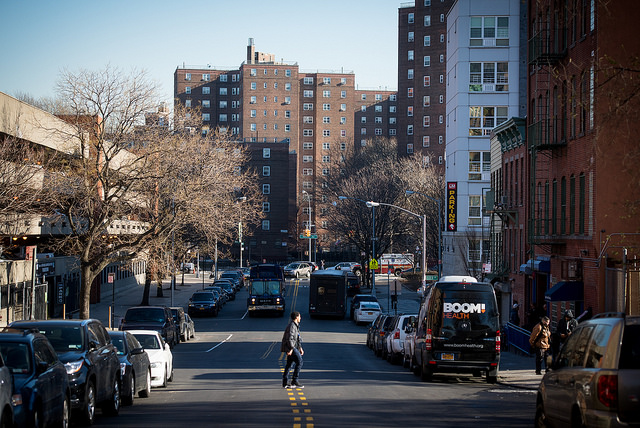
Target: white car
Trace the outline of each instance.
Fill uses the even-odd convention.
[[[393,364],[399,363],[403,358],[405,351],[405,338],[407,334],[406,328],[417,316],[417,314],[410,314],[408,315],[398,315],[395,319],[389,333],[385,337],[385,347],[386,351],[383,353],[387,356],[387,360]]]
[[[374,302],[362,301],[359,305],[354,312],[354,320],[356,324],[367,323],[374,321],[381,312],[381,308],[378,302]]]
[[[173,381],[173,357],[169,345],[165,342],[157,331],[145,330],[129,330],[130,333],[134,335],[145,351],[148,355],[151,367],[151,387],[166,387],[168,381]]]

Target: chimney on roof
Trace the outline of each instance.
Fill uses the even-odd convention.
[[[253,38],[249,38],[248,42],[247,51],[247,63],[250,64],[254,64],[255,62],[255,49],[254,40]]]

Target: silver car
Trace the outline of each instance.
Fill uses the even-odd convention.
[[[284,272],[285,276],[293,277],[297,278],[304,277],[310,277],[312,270],[311,264],[304,262],[295,262],[289,264],[284,268]]]

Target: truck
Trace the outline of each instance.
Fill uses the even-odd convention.
[[[309,306],[309,313],[311,317],[322,316],[329,316],[333,317],[344,318],[347,311],[347,292],[349,285],[349,274],[354,275],[350,272],[341,270],[320,270],[312,273],[310,277]]]
[[[276,264],[260,264],[251,267],[249,282],[249,296],[247,300],[247,308],[250,318],[259,313],[269,313],[283,316],[286,310],[285,293],[285,282],[284,273],[282,267]]]
[[[378,261],[378,268],[374,272],[381,274],[393,274],[397,276],[403,271],[414,267],[414,254],[410,253],[400,254],[388,253],[390,254],[382,254]]]

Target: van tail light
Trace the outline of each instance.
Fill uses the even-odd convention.
[[[495,346],[495,351],[498,355],[500,353],[501,347],[501,336],[500,331],[497,331],[496,333]]]
[[[618,391],[618,380],[617,375],[603,375],[599,377],[597,387],[597,394],[599,401],[607,407],[616,407]]]
[[[432,329],[427,329],[427,331],[425,337],[425,349],[427,350],[431,350],[432,348]]]
[[[394,339],[400,339],[400,332],[398,331],[397,330],[394,334]]]

